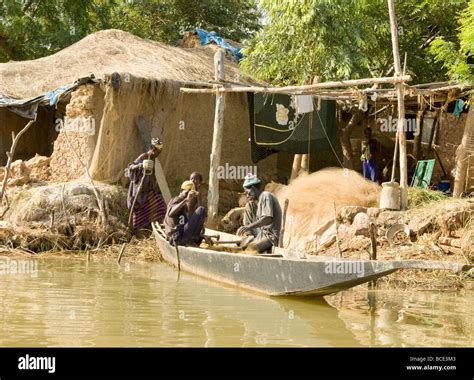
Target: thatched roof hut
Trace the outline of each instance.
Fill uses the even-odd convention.
[[[95,83],[82,84],[66,95],[62,96],[54,106],[40,104],[36,123],[22,140],[17,149],[17,158],[28,158],[37,153],[51,156],[52,179],[58,181],[75,179],[83,175],[84,170],[72,151],[71,146],[79,153],[82,161],[87,164],[94,179],[109,182],[119,181],[127,164],[142,152],[143,142],[135,124],[138,117],[146,122],[152,135],[161,137],[165,145],[160,160],[172,188],[195,169],[208,175],[215,101],[212,94],[195,95],[180,93],[179,89],[185,84],[189,86],[193,81],[208,82],[214,79],[213,57],[217,46],[178,48],[143,39],[119,30],[104,30],[88,36],[58,53],[32,61],[0,63],[0,98],[32,99],[92,74],[99,80]],[[222,164],[236,165],[250,165],[249,122],[247,98],[245,94],[229,94],[226,98],[225,119]],[[0,107],[0,164],[5,163],[4,153],[10,145],[12,131],[19,131],[28,121],[5,107]],[[240,74],[238,65],[229,57],[225,63],[226,79],[247,84],[256,83],[253,79]],[[270,157],[257,164],[261,175],[272,179],[276,174],[276,157]],[[119,73],[119,82],[112,80],[112,73]]]
[[[24,99],[36,97],[82,77],[93,74],[98,78],[104,78],[114,72],[127,73],[135,77],[152,81],[171,82],[202,81],[214,80],[213,56],[217,46],[213,45],[184,48],[174,47],[154,41],[143,39],[121,30],[112,29],[97,32],[88,36],[76,43],[50,56],[34,60],[17,62],[13,61],[6,63],[0,64],[0,95]],[[226,77],[231,80],[241,76],[240,81],[244,83],[257,83],[251,78],[240,74],[238,65],[230,57],[226,64]]]

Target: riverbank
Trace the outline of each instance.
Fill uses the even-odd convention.
[[[120,244],[114,244],[88,250],[50,250],[36,253],[22,248],[10,248],[4,245],[0,245],[0,256],[13,258],[30,259],[55,257],[70,258],[88,260],[98,260],[117,261],[125,243],[121,260],[121,264],[128,262],[159,263],[163,262],[162,256],[156,245],[154,240],[151,236],[146,238],[139,238],[133,237],[129,242]]]
[[[458,274],[447,271],[419,270],[401,270],[377,280],[376,289],[385,290],[422,290],[445,291],[458,291],[463,289],[470,290],[474,289],[474,279],[473,274],[462,273]],[[88,261],[118,262],[117,261],[124,244],[113,244],[98,249],[70,251],[71,250],[48,251],[37,253],[32,253],[20,248],[13,249],[0,245],[0,256],[23,259],[40,259],[54,257],[77,259]],[[150,236],[145,238],[134,238],[127,243],[123,252],[120,265],[124,266],[128,263],[162,263],[163,259],[161,253],[157,247],[154,238]],[[454,257],[439,257],[440,261],[463,262]],[[382,259],[394,259],[389,252],[381,251]],[[407,252],[402,253],[413,259],[419,258]],[[360,285],[361,288],[367,288],[367,285]]]
[[[300,205],[294,200],[289,211],[285,239],[302,245],[307,254],[359,259],[370,259],[372,254],[370,224],[374,224],[377,249],[377,260],[431,260],[472,264],[474,260],[473,244],[474,228],[473,218],[474,200],[470,198],[453,199],[439,193],[426,190],[410,189],[410,208],[407,212],[377,209],[378,187],[358,177],[355,172],[350,176],[341,176],[342,171],[332,170],[301,179],[298,183],[312,185],[315,179],[341,178],[359,184],[358,199],[351,197],[343,183],[338,187],[337,231],[340,242],[338,246],[332,205],[321,193],[319,198],[308,190],[304,194],[312,193],[314,207],[304,206],[307,200],[299,196]],[[124,247],[122,262],[162,262],[162,256],[149,232],[143,231],[140,236],[132,235],[127,227],[128,211],[125,203],[126,189],[120,186],[82,181],[63,183],[49,183],[40,181],[9,187],[9,205],[0,224],[0,255],[38,257],[59,256],[81,258],[88,260],[116,260]],[[457,274],[446,271],[403,270],[378,280],[378,287],[402,289],[474,289],[472,278],[465,274]],[[319,212],[316,219],[318,223],[306,223],[305,228],[300,230],[303,213],[306,218],[315,218],[313,211],[323,201],[332,211]],[[409,233],[401,232],[391,241],[387,238],[389,229],[397,224],[407,226]],[[273,190],[281,195],[283,184]],[[297,185],[293,192],[300,194],[301,190]],[[369,202],[362,206],[361,199]]]

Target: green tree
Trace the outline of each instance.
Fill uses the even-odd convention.
[[[111,27],[111,10],[118,2],[111,0],[106,1],[84,0],[30,0],[26,1],[12,0],[0,0],[0,61],[32,59],[51,54],[79,40],[88,34],[94,31]]]
[[[214,31],[224,37],[238,41],[251,36],[259,27],[259,21],[260,15],[255,0],[134,0],[115,10],[114,24],[121,29],[131,31],[139,36],[165,42],[172,44],[176,42],[183,31],[191,30],[197,27]]]
[[[243,64],[244,69],[262,79],[278,84],[303,83],[317,75],[326,80],[390,75],[393,69],[393,62],[388,8],[386,0],[282,0],[277,2],[272,0],[262,0],[261,6],[267,15],[267,25],[250,41]],[[407,72],[413,76],[414,83],[445,79],[446,72],[428,51],[429,44],[438,36],[456,37],[454,30],[456,14],[467,6],[469,0],[405,0],[396,2],[396,9],[399,28],[399,41],[401,58],[407,53]]]
[[[262,0],[260,4],[266,16],[266,25],[248,44],[242,66],[246,71],[260,79],[279,85],[310,83],[316,75],[324,81],[394,75],[390,25],[387,0]],[[407,53],[407,63],[406,72],[412,76],[413,83],[446,80],[446,72],[441,61],[429,52],[430,43],[438,36],[444,36],[450,40],[458,38],[455,32],[455,22],[457,13],[466,8],[469,0],[402,0],[395,3],[398,24],[399,48],[402,59]],[[350,120],[340,131],[340,137],[345,167],[352,168],[353,164],[350,136],[357,124],[362,120],[364,112],[353,108]]]
[[[460,13],[459,22],[459,32],[455,39],[450,40],[443,36],[437,37],[431,44],[430,49],[430,53],[434,55],[436,61],[442,64],[446,70],[450,79],[457,80],[464,82],[472,82],[473,78],[473,64],[472,62],[474,54],[474,0],[471,0],[468,7]]]
[[[0,0],[0,61],[32,59],[52,54],[94,32],[103,29],[116,28],[128,31],[142,37],[169,43],[175,43],[179,37],[180,32],[198,27],[216,31],[224,37],[239,40],[250,37],[259,27],[260,14],[254,0]]]

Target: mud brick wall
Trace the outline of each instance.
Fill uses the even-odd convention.
[[[52,180],[60,182],[72,180],[84,177],[85,173],[85,169],[78,159],[74,151],[75,150],[85,165],[89,165],[93,155],[96,143],[104,106],[104,94],[99,86],[90,84],[78,87],[71,95],[71,99],[66,108],[66,114],[60,125],[61,119],[56,119],[55,122],[56,129],[59,129],[59,134],[54,144],[54,151],[51,158],[51,166]]]

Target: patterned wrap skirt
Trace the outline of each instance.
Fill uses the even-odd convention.
[[[165,217],[166,211],[166,204],[161,194],[153,189],[149,189],[147,196],[147,200],[140,206],[136,205],[132,216],[133,228],[137,229],[149,227],[151,223],[157,221],[161,223]]]

